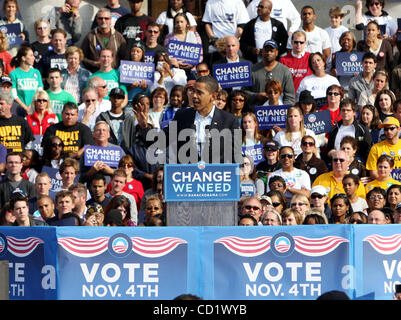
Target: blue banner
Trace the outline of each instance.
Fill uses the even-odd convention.
[[[9,260],[9,277],[10,285],[9,296],[10,300],[52,300],[57,299],[56,272],[56,242],[57,244],[55,229],[48,227],[37,227],[33,228],[19,227],[0,227],[0,260]]]
[[[101,161],[111,167],[117,168],[120,160],[123,155],[123,150],[119,147],[103,147],[90,145],[86,145],[84,149],[84,162],[85,166],[91,166],[97,161]]]
[[[165,193],[164,197],[166,202],[173,201],[239,201],[240,196],[239,179],[239,168],[238,164],[208,164],[201,162],[197,164],[167,164],[164,168],[164,189]]]
[[[120,82],[122,83],[131,84],[135,82],[139,82],[145,80],[148,85],[152,85],[154,80],[154,75],[155,67],[153,63],[146,63],[129,61],[125,60],[121,60],[119,69],[120,73]]]
[[[169,40],[167,46],[168,53],[170,57],[173,57],[183,62],[188,64],[195,65],[200,62],[201,56],[202,45],[200,44],[185,42],[174,40]]]
[[[345,52],[337,52],[336,55],[336,68],[337,76],[354,76],[355,73],[359,73],[363,71],[362,62],[363,55],[366,53],[362,52],[355,52],[351,53]]]
[[[261,144],[255,144],[257,145],[249,146],[250,147],[243,146],[242,149],[242,154],[252,157],[255,167],[259,162],[264,161],[263,150],[263,145]]]
[[[323,111],[319,111],[317,112],[304,115],[304,124],[306,129],[308,129],[312,130],[315,134],[319,134],[329,132],[332,128],[331,118],[329,110],[325,110]]]
[[[55,192],[55,193],[59,192],[62,188],[62,178],[59,172],[59,169],[51,167],[45,166],[42,167],[42,172],[46,172],[49,176],[51,180],[51,184],[52,186],[50,190],[51,192]],[[80,174],[78,174],[74,181],[74,182],[78,182],[79,180]]]
[[[258,123],[259,130],[268,129],[272,129],[275,125],[281,128],[285,128],[286,124],[287,110],[290,105],[281,105],[277,106],[255,106],[255,112]]]
[[[183,293],[192,293],[205,299],[250,300],[314,300],[323,293],[332,290],[344,291],[352,299],[392,300],[395,284],[401,283],[401,234],[399,225],[304,225],[300,226],[216,227],[7,227],[0,227],[0,260],[10,261],[10,300],[66,300],[108,299],[123,300],[128,299],[169,300]]]
[[[61,228],[57,230],[58,238],[59,272],[64,276],[59,279],[60,299],[104,299],[137,300],[148,299],[157,300],[161,299],[170,300],[184,292],[195,292],[199,290],[195,275],[198,271],[195,256],[188,253],[196,251],[197,243],[196,233],[189,228],[160,228],[156,234],[147,228],[133,228],[127,227],[107,228],[85,227],[85,232],[80,228]]]
[[[211,230],[205,233],[205,241],[208,247],[204,247],[205,253],[210,252],[205,260],[215,266],[205,265],[204,274],[206,287],[205,295],[214,299],[241,299],[296,300],[315,299],[321,294],[330,290],[337,290],[346,291],[350,297],[353,293],[342,286],[344,275],[340,271],[350,264],[350,231],[340,226],[332,226],[328,228],[313,228],[295,227],[248,227],[244,229],[237,229],[233,234],[233,229],[223,230],[217,234]]]
[[[8,24],[0,26],[0,32],[5,33],[10,47],[14,47],[15,46],[23,43],[23,39],[17,35],[21,34],[21,28],[19,23],[14,23],[12,24]]]
[[[245,62],[230,63],[224,64],[219,64],[213,65],[213,73],[214,77],[218,82],[222,88],[243,87],[252,86],[252,79],[251,66],[250,62],[247,61]]]

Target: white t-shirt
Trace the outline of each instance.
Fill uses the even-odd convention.
[[[355,127],[352,125],[347,126],[341,125],[339,128],[338,132],[335,139],[335,143],[334,146],[336,150],[340,150],[340,144],[343,137],[348,136],[355,137]]]
[[[305,50],[312,53],[317,52],[323,53],[323,50],[330,48],[331,48],[331,43],[330,38],[327,32],[323,29],[317,26],[315,26],[313,30],[309,32],[307,32],[302,28],[298,29],[301,30],[305,32],[306,34],[306,48]],[[288,49],[292,49],[291,38],[291,37],[288,38],[287,47]]]
[[[205,10],[202,21],[206,23],[210,23],[215,36],[218,38],[222,38],[227,35],[235,36],[237,29],[237,25],[249,22],[249,18],[248,13],[242,0],[208,0],[206,4]]]
[[[367,204],[366,200],[360,197],[358,197],[358,199],[355,203],[351,203],[351,206],[354,212],[356,212],[360,211],[364,212],[364,210],[368,208],[368,204]]]
[[[272,4],[271,18],[277,19],[282,22],[287,31],[292,33],[297,30],[298,30],[301,25],[301,21],[300,14],[294,5],[291,0],[271,0]],[[247,9],[250,19],[253,19],[257,17],[257,7],[261,0],[254,0],[248,5]],[[290,26],[287,25],[290,20]]]
[[[281,130],[283,131],[279,131],[274,137],[273,140],[277,141],[279,143],[280,147],[285,146],[289,146],[293,148],[294,149],[295,157],[297,157],[301,152],[302,154],[301,143],[301,132],[293,132],[292,135],[292,140],[290,141],[286,139],[285,134],[285,130]],[[316,142],[316,148],[320,148],[319,147],[318,141],[315,134],[312,130],[308,129],[305,129],[306,133],[306,135],[312,136]]]
[[[96,118],[101,114],[99,113],[105,112],[111,110],[111,102],[108,100],[104,100],[100,103],[96,102],[96,109],[93,115],[90,117],[87,125],[91,130],[93,132],[94,127],[96,123]],[[81,122],[84,117],[85,113],[86,107],[85,103],[83,103],[78,106],[78,121]],[[102,102],[105,101],[104,103]]]
[[[167,25],[168,29],[168,33],[172,33],[174,30],[173,22],[173,18],[168,18],[167,15],[167,11],[163,11],[158,17],[156,21],[157,24],[162,25]],[[186,12],[186,15],[189,21],[191,27],[196,27],[197,25],[196,21],[193,16],[190,12]]]
[[[261,49],[263,48],[263,44],[264,44],[266,40],[270,40],[272,37],[272,27],[271,20],[265,21],[260,20],[260,18],[257,18],[255,25],[254,34],[255,36],[256,48]]]
[[[331,41],[331,45],[332,51],[330,52],[334,53],[341,50],[341,47],[339,42],[340,36],[345,32],[350,30],[348,28],[344,26],[337,27],[339,28],[334,29],[331,27],[324,29],[328,34]]]
[[[327,74],[323,77],[318,77],[313,74],[304,78],[303,78],[297,90],[296,95],[296,99],[298,102],[300,93],[304,90],[309,90],[314,98],[315,99],[326,97],[326,91],[328,87],[335,84],[341,86],[337,78]]]
[[[287,187],[295,188],[296,189],[300,189],[304,187],[309,190],[311,190],[311,183],[309,174],[305,171],[297,168],[295,168],[290,172],[285,172],[281,169],[274,171],[269,175],[268,180],[266,186],[266,192],[270,192],[269,186],[269,182],[272,176],[281,176],[285,180]],[[291,192],[287,191],[285,193],[287,200],[291,199],[293,195]]]
[[[388,15],[386,16],[374,17],[363,14],[362,17],[362,23],[363,23],[365,27],[369,22],[374,20],[375,21],[380,25],[386,25],[386,34],[390,36],[391,38],[396,33],[398,26],[397,28],[397,23],[395,19]]]

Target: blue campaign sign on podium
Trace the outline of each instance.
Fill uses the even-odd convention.
[[[239,171],[239,164],[208,164],[200,161],[198,164],[167,164],[164,168],[164,190],[166,202],[173,201],[239,201],[240,194]]]
[[[160,228],[156,234],[148,228],[134,228],[124,227],[102,228],[101,233],[97,227],[85,227],[85,233],[79,228],[61,228],[57,230],[58,236],[58,252],[59,260],[58,264],[59,272],[62,276],[59,280],[59,299],[115,299],[126,300],[133,299],[137,300],[148,299],[156,300],[163,299],[171,299],[183,293],[190,292],[198,292],[196,255],[189,253],[197,249],[197,237],[191,228]]]
[[[342,226],[333,226],[316,230],[315,228],[292,227],[249,227],[241,229],[229,228],[222,230],[217,234],[210,230],[205,230],[204,252],[207,253],[204,264],[205,290],[205,296],[212,299],[256,300],[260,299],[277,300],[298,300],[315,299],[321,294],[330,290],[339,290],[347,292],[350,297],[353,293],[343,287],[344,279],[347,275],[342,273],[351,262],[350,242],[351,236],[350,229]]]
[[[354,243],[355,247],[355,269],[359,271],[356,274],[356,298],[363,297],[364,299],[385,300],[391,300],[393,297],[395,285],[401,283],[401,231],[399,225],[388,225],[382,226],[378,229],[375,225],[359,225],[354,227],[355,239]]]

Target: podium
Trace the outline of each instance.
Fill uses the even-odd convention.
[[[239,164],[211,164],[199,163],[197,164],[177,165],[169,164],[164,166],[164,194],[167,205],[166,220],[166,226],[236,226],[238,223],[238,204],[240,191],[239,172]]]

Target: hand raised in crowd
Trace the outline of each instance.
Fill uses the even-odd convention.
[[[142,103],[139,102],[134,106],[133,111],[135,115],[139,125],[141,129],[147,128],[147,113],[148,115],[146,108]]]

